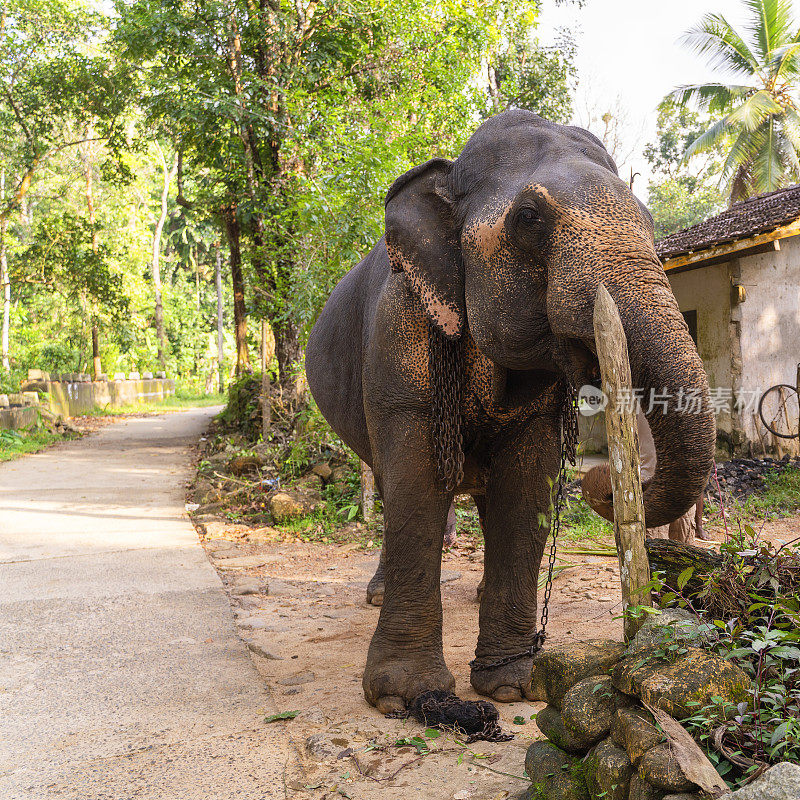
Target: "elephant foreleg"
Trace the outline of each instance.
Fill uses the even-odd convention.
[[[383,440],[392,443],[379,461],[391,467],[381,471],[384,502],[384,596],[377,627],[369,648],[363,679],[365,698],[383,713],[404,708],[407,701],[430,689],[453,690],[455,682],[444,661],[442,646],[442,612],[440,586],[441,554],[447,515],[452,498],[437,486],[431,455],[418,443],[426,437],[410,429],[406,435],[386,436]]]
[[[532,660],[530,656],[519,658],[505,664],[493,666],[496,662],[525,652],[534,643],[537,630],[537,580],[548,529],[540,524],[540,515],[547,514],[550,500],[548,477],[555,480],[558,468],[559,449],[557,428],[551,419],[541,418],[532,421],[525,430],[507,438],[507,443],[494,456],[487,489],[483,519],[485,542],[484,576],[485,586],[480,602],[479,635],[476,651],[476,663],[471,672],[471,683],[477,692],[503,702],[517,701],[527,696]]]

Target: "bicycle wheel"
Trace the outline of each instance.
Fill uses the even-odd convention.
[[[769,432],[780,438],[791,439],[800,437],[800,431],[798,427],[800,423],[800,399],[794,386],[783,384],[772,387],[765,392],[760,399],[758,409],[761,420]]]

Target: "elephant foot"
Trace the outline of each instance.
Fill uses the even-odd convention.
[[[527,657],[493,669],[472,669],[470,683],[478,694],[489,697],[498,702],[508,703],[535,699],[530,691],[530,679],[533,661],[532,657]],[[485,661],[489,662],[493,660],[486,657]]]
[[[453,691],[455,687],[455,679],[439,656],[420,654],[413,655],[397,655],[373,661],[369,660],[365,670],[362,683],[366,700],[383,714],[404,710],[407,704],[421,693],[431,690]]]
[[[381,606],[383,602],[385,590],[385,583],[383,569],[379,569],[372,577],[368,584],[366,592],[366,603],[376,606]]]

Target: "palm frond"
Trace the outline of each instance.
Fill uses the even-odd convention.
[[[707,57],[711,67],[726,69],[738,74],[751,75],[760,74],[762,68],[759,61],[742,38],[721,14],[706,14],[698,25],[689,30],[678,41],[697,54]]]
[[[709,111],[726,111],[735,102],[757,91],[754,86],[717,83],[686,85],[678,87],[671,92],[669,96],[680,105],[687,105],[691,100],[695,102],[700,110]]]
[[[744,4],[751,10],[753,22],[746,27],[753,37],[758,52],[763,62],[768,61],[774,50],[790,40],[794,25],[791,0],[744,0]]]
[[[771,116],[783,114],[783,109],[766,90],[761,90],[749,97],[729,114],[727,118],[728,124],[732,126],[742,126],[746,131],[753,132]]]
[[[757,153],[757,145],[754,133],[742,130],[737,137],[728,154],[725,162],[722,168],[720,181],[723,185],[729,183],[740,168],[744,166],[751,165]]]
[[[726,137],[730,135],[733,129],[728,123],[727,116],[712,125],[690,144],[684,154],[684,160],[688,160],[693,156],[712,148]]]
[[[796,78],[800,73],[800,32],[799,30],[793,41],[790,43],[774,50],[768,65],[770,73],[773,77],[785,80],[791,78]]]
[[[751,186],[752,185],[749,164],[744,164],[738,167],[734,176],[730,183],[729,188],[730,196],[729,205],[747,198],[752,195]]]

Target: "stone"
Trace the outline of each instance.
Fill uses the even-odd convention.
[[[304,509],[302,505],[288,494],[284,492],[278,492],[272,496],[270,503],[270,511],[275,521],[280,522],[296,518],[304,514]]]
[[[272,543],[281,540],[281,533],[275,528],[266,526],[248,531],[246,535],[248,540],[252,543],[258,544],[261,543]]]
[[[235,582],[231,588],[231,594],[235,596],[243,596],[259,594],[268,594],[268,589],[267,585],[257,579],[246,578],[239,581]]]
[[[532,743],[526,752],[525,763],[526,774],[531,778],[532,785],[524,797],[539,800],[590,800],[584,777],[583,765],[579,759],[561,750],[549,742],[540,741]]]
[[[128,380],[139,380],[141,379],[140,374],[139,372],[134,371],[129,373],[128,374]]]
[[[634,770],[626,751],[614,745],[611,739],[607,738],[596,745],[585,758],[585,771],[587,787],[592,800],[627,800],[629,784]]]
[[[618,709],[629,704],[630,700],[612,686],[611,675],[599,675],[583,679],[576,684],[562,697],[561,716],[565,729],[579,740],[589,741],[592,745],[608,735],[615,715]]]
[[[4,408],[8,408],[10,405],[9,396],[6,394],[0,394],[0,407]]]
[[[126,378],[125,373],[121,372],[115,372],[112,381],[122,381],[126,380]]]
[[[255,568],[265,565],[270,559],[268,557],[259,555],[251,555],[247,556],[241,556],[221,559],[214,565],[219,569],[224,571],[233,570]]]
[[[152,380],[153,378],[153,373],[151,372],[147,372],[147,371],[142,373],[142,380]]]
[[[458,581],[462,576],[462,573],[457,571],[449,570],[441,570],[440,582],[444,584]]]
[[[630,780],[627,800],[663,800],[665,794],[664,790],[655,787],[645,781],[635,772]]]
[[[245,616],[237,620],[237,623],[240,627],[253,630],[265,630],[271,628],[271,624],[264,618],[256,616]]]
[[[34,406],[39,404],[39,396],[38,392],[34,391],[22,391],[21,394],[22,400],[22,404],[26,406]]]
[[[350,472],[350,469],[348,465],[341,465],[333,468],[331,475],[331,479],[335,482],[345,482],[349,476]]]
[[[701,795],[697,793],[676,793],[674,794],[669,794],[664,796],[663,800],[702,800]]]
[[[561,646],[545,649],[534,657],[531,676],[530,691],[534,699],[544,701],[560,710],[563,697],[572,686],[584,678],[609,672],[624,655],[625,644],[611,640],[597,639],[583,642],[569,643]]]
[[[251,652],[260,657],[270,660],[283,660],[283,657],[277,653],[274,649],[270,649],[268,646],[252,640],[247,640],[246,645]]]
[[[612,726],[612,737],[619,746],[624,748],[633,764],[638,765],[639,761],[644,754],[664,741],[664,735],[656,728],[652,715],[644,709],[636,708],[625,708],[618,710]]]
[[[281,685],[288,686],[297,686],[312,682],[316,679],[316,675],[312,671],[306,670],[276,681]]]
[[[649,783],[659,788],[672,791],[687,791],[699,788],[691,781],[685,775],[679,764],[671,746],[667,741],[648,750],[641,758],[638,765],[638,774]]]
[[[536,716],[536,724],[547,739],[561,749],[571,753],[584,754],[591,746],[593,741],[575,735],[566,729],[558,709],[548,704]]]
[[[319,463],[315,464],[311,471],[314,474],[319,476],[325,482],[329,481],[332,477],[333,471],[329,465],[323,461]]]
[[[800,765],[788,762],[782,762],[769,768],[757,779],[747,786],[737,790],[730,795],[723,796],[722,800],[800,800]]]
[[[638,655],[628,657],[618,663],[613,672],[613,685],[624,693],[639,696],[650,705],[661,709],[678,720],[686,718],[704,706],[712,705],[712,698],[721,698],[727,706],[748,701],[751,693],[751,683],[746,673],[730,662],[712,653],[695,648],[686,648],[686,653],[672,662],[648,659]]]
[[[666,644],[677,642],[681,642],[703,646],[717,639],[714,626],[701,623],[694,614],[684,609],[666,609],[657,614],[650,615],[629,645],[627,653],[629,655],[651,652]]]
[[[318,760],[327,760],[335,758],[348,746],[349,742],[346,738],[340,735],[332,735],[328,732],[324,732],[307,737],[305,744],[305,751],[311,757]]]

